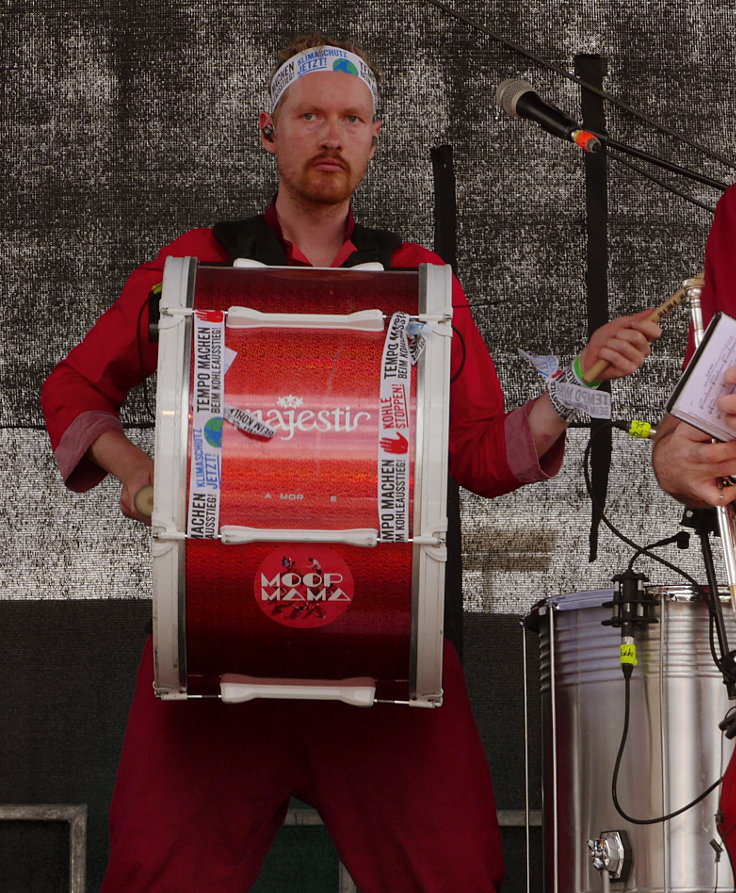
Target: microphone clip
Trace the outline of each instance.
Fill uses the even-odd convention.
[[[602,621],[602,625],[621,629],[622,638],[627,637],[633,638],[635,627],[658,623],[658,619],[654,615],[654,610],[658,603],[656,598],[648,595],[642,583],[650,581],[644,574],[634,572],[629,568],[624,573],[615,575],[612,580],[616,585],[612,601],[604,603],[603,607],[612,607],[612,617]]]

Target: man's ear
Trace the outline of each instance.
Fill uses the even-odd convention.
[[[383,123],[380,119],[373,122],[373,126],[372,147],[371,151],[370,158],[373,158],[376,152],[378,143],[378,136]]]
[[[271,154],[276,154],[276,148],[274,144],[274,123],[272,115],[262,111],[259,116],[259,128],[262,145]]]

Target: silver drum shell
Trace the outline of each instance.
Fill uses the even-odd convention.
[[[603,881],[590,860],[587,841],[606,831],[625,829],[632,844],[633,865],[625,886],[614,880],[612,889],[629,893],[701,893],[733,889],[733,877],[725,850],[717,867],[710,840],[717,837],[715,816],[718,806],[718,789],[698,805],[666,823],[639,826],[624,820],[616,811],[611,798],[611,779],[624,721],[624,684],[619,656],[620,630],[600,625],[612,612],[601,605],[613,598],[613,590],[597,590],[552,597],[534,610],[539,628],[544,767],[543,772],[545,863],[545,893],[599,893]],[[636,635],[638,664],[632,675],[629,735],[619,775],[618,796],[622,808],[633,818],[651,818],[671,812],[693,800],[725,772],[734,744],[724,739],[717,726],[729,708],[726,690],[710,653],[708,612],[704,601],[689,587],[648,587],[647,591],[658,599],[657,623],[640,629]],[[736,623],[728,600],[722,597],[729,647],[736,647]]]

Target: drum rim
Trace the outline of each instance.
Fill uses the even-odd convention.
[[[536,602],[524,617],[525,623],[534,619],[545,615],[550,607],[558,611],[572,611],[592,607],[601,607],[603,603],[612,599],[614,591],[613,587],[604,589],[585,590],[549,596]],[[701,595],[689,584],[676,585],[649,585],[645,586],[646,593],[663,601],[688,603],[704,601]],[[730,596],[727,586],[719,586],[719,595],[721,602],[726,603],[730,602]]]

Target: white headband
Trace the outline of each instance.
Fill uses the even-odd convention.
[[[378,90],[375,76],[366,62],[356,54],[334,46],[328,45],[305,50],[291,57],[281,65],[272,79],[270,88],[272,103],[272,112],[276,108],[284,93],[295,81],[307,74],[323,71],[335,71],[356,75],[369,87],[373,100],[374,110],[378,103]]]

